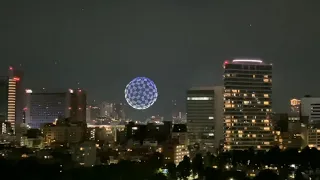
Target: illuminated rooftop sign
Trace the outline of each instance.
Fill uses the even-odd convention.
[[[231,62],[246,62],[251,63],[249,62],[254,63],[263,63],[263,61],[261,60],[255,60],[251,59],[253,60],[249,59],[236,59]]]

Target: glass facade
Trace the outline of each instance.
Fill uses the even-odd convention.
[[[214,90],[201,89],[197,89],[193,90],[187,90],[187,122],[188,136],[190,145],[194,145],[194,144],[199,142],[200,146],[211,147],[213,148],[215,135],[214,137]]]
[[[238,60],[236,61],[224,63],[224,84],[225,88],[224,97],[224,131],[225,137],[224,150],[245,150],[252,148],[259,150],[267,150],[271,148],[273,144],[274,138],[272,131],[271,115],[272,111],[272,65],[263,63],[262,61]]]

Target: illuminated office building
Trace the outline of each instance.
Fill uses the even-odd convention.
[[[274,138],[272,131],[271,115],[272,111],[272,65],[264,63],[263,61],[259,60],[236,59],[232,61],[224,61],[224,84],[225,88],[224,93],[224,111],[225,133],[224,150],[245,150],[252,147],[258,150],[267,150],[271,148],[273,144]]]
[[[42,125],[55,122],[58,118],[69,118],[73,122],[86,122],[86,96],[84,91],[80,90],[75,90],[69,89],[68,91],[56,92],[33,92],[29,89],[26,90],[26,99],[25,118],[26,124],[32,128],[41,128]]]
[[[188,136],[190,145],[198,144],[202,150],[211,151],[215,149],[217,138],[218,137],[222,137],[222,130],[220,136],[217,133],[217,127],[220,121],[221,127],[223,130],[223,87],[200,87],[198,88],[192,88],[187,91],[187,122]],[[220,106],[218,105],[220,101]],[[221,92],[221,94],[218,93]]]

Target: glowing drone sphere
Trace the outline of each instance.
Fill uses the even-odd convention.
[[[128,104],[132,107],[136,109],[143,110],[148,108],[154,104],[157,99],[158,95],[157,89],[156,86],[154,82],[148,78],[144,77],[138,77],[134,79],[126,86],[125,91],[125,98]]]

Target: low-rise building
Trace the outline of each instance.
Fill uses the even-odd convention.
[[[64,120],[58,120],[57,123],[50,124],[46,124],[42,129],[42,130],[44,137],[44,144],[46,145],[50,145],[51,143],[66,144],[71,144],[78,143],[84,140],[86,133],[86,127],[84,124],[80,123],[72,123],[66,119]]]

